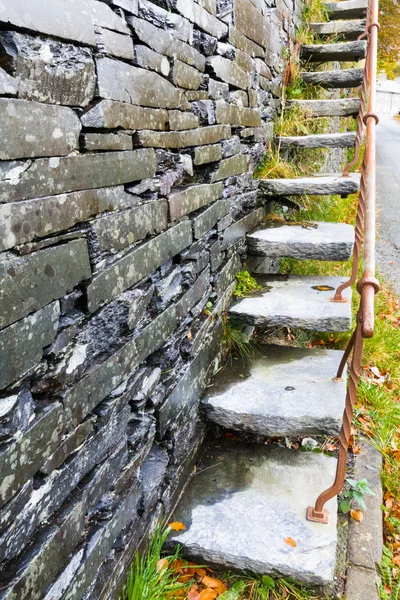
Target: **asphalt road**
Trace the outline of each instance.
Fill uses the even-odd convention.
[[[376,248],[377,252],[377,269],[393,287],[397,294],[400,295],[400,120],[383,114],[377,127],[377,209],[378,235]]]

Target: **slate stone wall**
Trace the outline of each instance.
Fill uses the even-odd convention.
[[[267,209],[251,174],[272,134],[272,119],[279,102],[284,49],[302,6],[289,0],[91,0],[1,0],[0,5],[0,325],[0,547],[2,599],[105,599],[118,597],[127,566],[150,525],[168,513],[184,487],[204,432],[195,405],[206,380],[217,364],[221,346],[221,314],[232,296],[235,275],[244,260],[244,234],[262,219]]]

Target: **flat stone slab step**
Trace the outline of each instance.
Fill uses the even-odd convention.
[[[368,4],[368,0],[342,0],[344,1],[333,2],[329,2],[323,3],[328,11],[330,20],[347,19],[363,19],[366,17]]]
[[[351,289],[348,288],[342,293],[348,302],[342,303],[332,302],[331,300],[337,287],[344,282],[346,278],[331,276],[261,276],[256,278],[258,282],[265,290],[256,295],[238,300],[229,307],[229,315],[238,319],[245,324],[275,328],[290,327],[321,331],[345,331],[350,329],[352,321],[351,308]]]
[[[302,72],[301,76],[304,82],[309,84],[320,85],[326,88],[334,89],[341,88],[352,88],[360,86],[362,84],[363,76],[363,68],[352,68],[350,69],[328,71],[308,72]]]
[[[279,346],[263,346],[259,355],[252,362],[245,363],[238,359],[229,364],[217,374],[202,401],[202,406],[208,420],[229,429],[248,432],[270,437],[279,436],[339,435],[345,406],[346,388],[346,376],[341,380],[334,379],[343,355],[340,351],[321,349],[304,349]]]
[[[311,116],[317,117],[350,116],[354,116],[358,115],[360,104],[360,98],[346,98],[344,99],[320,100],[292,100],[286,104],[290,106],[298,105],[302,109]]]
[[[275,144],[279,144],[282,149],[294,147],[303,148],[330,148],[335,147],[342,148],[353,147],[355,146],[356,134],[355,132],[348,132],[344,133],[318,134],[299,136],[293,136],[279,137],[275,138]]]
[[[270,445],[246,444],[229,440],[216,440],[205,444],[199,461],[203,468],[194,476],[172,518],[186,525],[186,531],[172,533],[170,543],[181,544],[183,553],[198,564],[209,564],[219,567],[238,570],[247,570],[262,574],[280,574],[308,584],[325,585],[333,582],[337,536],[337,500],[333,499],[327,503],[330,517],[328,526],[306,521],[306,510],[321,492],[332,484],[336,468],[336,459],[322,454],[298,451]],[[295,548],[286,542],[287,538],[295,540]]]
[[[364,40],[340,43],[324,44],[302,45],[300,55],[301,59],[313,62],[328,62],[337,61],[341,62],[346,61],[357,61],[365,57],[366,54],[367,42]]]
[[[264,194],[269,196],[302,195],[332,195],[336,194],[343,195],[349,195],[357,192],[359,188],[359,174],[352,174],[348,177],[343,177],[340,175],[308,177],[302,177],[290,179],[261,179],[259,185]]]
[[[343,37],[343,39],[350,40],[355,40],[364,33],[366,24],[366,19],[356,19],[354,20],[332,21],[320,23],[311,23],[310,26],[313,33],[320,36],[324,36],[339,35]]]
[[[304,259],[330,261],[345,261],[351,257],[354,243],[354,228],[350,225],[343,223],[315,222],[305,223],[297,225],[278,222],[270,222],[257,227],[252,233],[247,235],[247,246],[249,255],[276,257],[290,257],[298,259]]]

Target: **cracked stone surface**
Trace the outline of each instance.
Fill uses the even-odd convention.
[[[320,454],[298,452],[275,446],[235,443],[230,440],[218,440],[212,445],[205,445],[200,460],[204,469],[196,473],[174,515],[173,519],[182,522],[187,526],[185,531],[173,534],[172,541],[182,545],[184,554],[199,562],[229,568],[251,570],[261,574],[274,573],[292,577],[299,581],[315,584],[325,584],[332,581],[334,572],[336,543],[336,499],[331,500],[327,504],[330,516],[329,525],[308,522],[305,517],[307,506],[314,502],[317,495],[332,483],[336,468],[336,459]],[[285,542],[286,536],[296,540],[296,547],[292,547]]]
[[[346,388],[345,378],[341,380],[334,380],[343,353],[339,351],[320,349],[304,349],[276,346],[263,346],[261,355],[252,362],[247,364],[237,360],[221,370],[208,388],[202,402],[205,413],[208,419],[227,428],[268,436],[339,435],[345,402]]]
[[[237,317],[246,324],[270,327],[292,327],[322,331],[347,331],[351,326],[351,289],[347,288],[343,293],[346,303],[337,303],[331,302],[334,292],[346,279],[341,277],[324,276],[313,276],[269,277],[257,277],[258,282],[264,289],[259,294],[236,301],[229,309],[231,317]]]
[[[311,30],[317,35],[325,36],[326,35],[341,35],[343,39],[350,40],[356,40],[360,35],[364,33],[366,20],[358,19],[354,20],[336,21],[317,23],[310,23]]]
[[[333,88],[356,87],[362,84],[363,76],[363,68],[352,68],[350,69],[328,71],[302,72],[301,77],[304,82],[323,86],[329,88]]]
[[[345,98],[343,99],[319,100],[291,100],[289,104],[292,105],[299,105],[300,108],[310,113],[310,116],[319,117],[326,116],[330,117],[339,116],[355,116],[359,113],[360,102],[360,98]]]
[[[330,20],[365,18],[367,11],[367,0],[346,0],[339,3],[335,2],[329,2],[325,3],[325,6],[328,11]]]
[[[248,252],[253,255],[275,257],[291,257],[299,259],[310,259],[330,261],[348,260],[351,256],[354,242],[354,229],[350,224],[317,222],[300,225],[287,225],[283,223],[274,223],[263,225],[252,233],[247,235]]]
[[[260,180],[260,187],[266,195],[316,195],[344,195],[356,193],[359,187],[359,179],[358,174],[353,174],[349,177],[335,176],[301,177],[290,179],[264,179]]]
[[[280,143],[281,148],[298,147],[303,148],[336,147],[355,147],[356,132],[347,132],[345,133],[319,134],[314,134],[303,136],[293,136],[277,137],[275,142]]]
[[[335,61],[357,61],[365,57],[366,53],[366,41],[363,40],[359,41],[353,41],[342,43],[304,45],[301,49],[301,59],[308,60],[314,62],[318,62],[322,61],[326,62]]]

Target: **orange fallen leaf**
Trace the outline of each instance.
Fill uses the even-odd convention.
[[[292,547],[296,547],[297,545],[297,543],[293,538],[289,537],[285,537],[284,539],[285,543]]]
[[[361,509],[355,510],[352,509],[350,512],[350,515],[352,519],[359,522],[363,522],[364,518],[364,514]]]
[[[165,558],[161,558],[157,563],[157,572],[159,572],[168,567],[168,560]]]
[[[198,577],[202,577],[206,576],[206,570],[202,568],[197,568],[195,571],[196,575],[200,576]]]
[[[393,559],[393,561],[396,566],[400,566],[400,555],[396,555]]]
[[[218,593],[214,590],[210,588],[205,588],[207,589],[202,590],[199,596],[199,600],[214,600],[218,597]]]
[[[199,589],[197,585],[193,585],[189,591],[188,594],[188,600],[200,600],[200,596]]]
[[[221,580],[207,576],[206,576],[202,578],[201,583],[207,587],[208,588],[215,589],[215,591],[219,594],[221,594],[226,591],[227,587]]]
[[[179,522],[173,522],[167,525],[174,531],[178,531],[185,530],[186,528],[186,527],[183,523]]]

